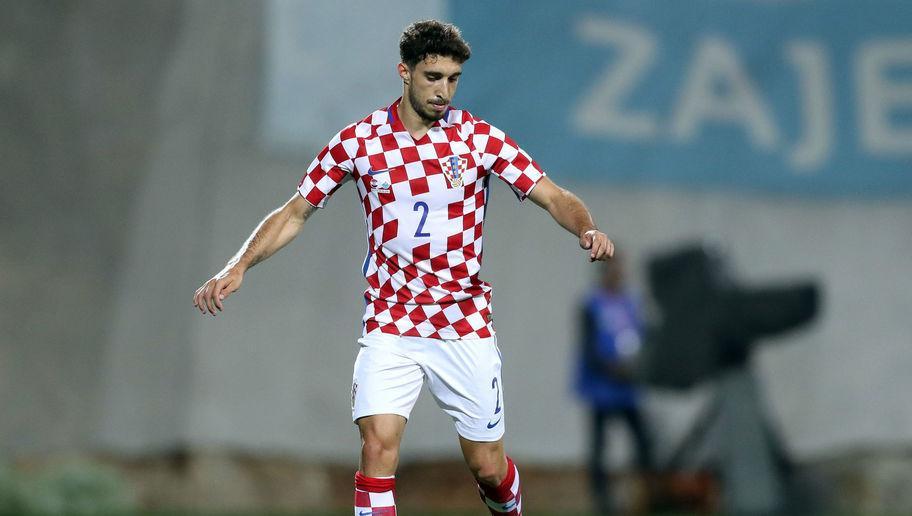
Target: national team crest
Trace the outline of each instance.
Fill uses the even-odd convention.
[[[467,159],[453,155],[441,160],[441,167],[444,174],[447,178],[452,188],[459,188],[463,187],[464,181],[464,177],[467,167]]]

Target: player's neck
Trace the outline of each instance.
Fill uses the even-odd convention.
[[[404,94],[402,99],[397,106],[397,115],[411,136],[416,140],[424,137],[432,126],[435,124],[435,121],[429,121],[420,116],[411,106],[407,100]]]

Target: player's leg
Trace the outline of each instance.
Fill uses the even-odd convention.
[[[359,340],[362,347],[355,363],[352,388],[352,418],[359,428],[362,443],[359,470],[355,476],[354,516],[391,516],[396,514],[395,501],[395,472],[398,465],[400,443],[408,417],[423,384],[424,374],[416,362],[410,359],[401,339],[386,335],[370,335]]]
[[[448,340],[427,347],[421,361],[427,376],[428,387],[440,407],[453,418],[466,462],[477,481],[481,497],[493,514],[521,515],[521,497],[518,471],[512,461],[505,455],[502,439],[506,422],[501,375],[501,357],[495,338]]]
[[[505,455],[502,439],[494,442],[483,442],[473,441],[460,437],[459,440],[465,461],[477,482],[481,499],[487,506],[491,515],[503,515],[520,516],[522,512],[521,484],[518,469],[511,459]]]
[[[406,419],[398,414],[379,414],[360,418],[356,422],[360,430],[362,444],[359,470],[355,474],[355,493],[354,504],[355,516],[392,516],[396,514],[395,493],[395,475],[399,457],[399,447],[406,423]]]
[[[398,465],[400,444],[407,420],[398,414],[379,414],[360,418],[356,421],[361,435],[361,451],[359,472],[369,477],[386,477],[394,475]]]
[[[481,484],[493,487],[499,485],[507,475],[508,463],[504,450],[502,439],[494,442],[481,442],[473,441],[460,437],[459,442],[466,464],[477,481]]]

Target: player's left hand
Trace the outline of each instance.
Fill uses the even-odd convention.
[[[589,257],[590,261],[603,261],[613,257],[614,251],[614,243],[608,238],[606,234],[598,230],[590,230],[585,232],[580,236],[579,243],[581,248],[591,251]]]

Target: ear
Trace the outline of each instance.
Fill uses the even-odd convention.
[[[397,70],[404,84],[409,84],[410,78],[410,71],[408,67],[403,63],[399,63],[397,66]]]

